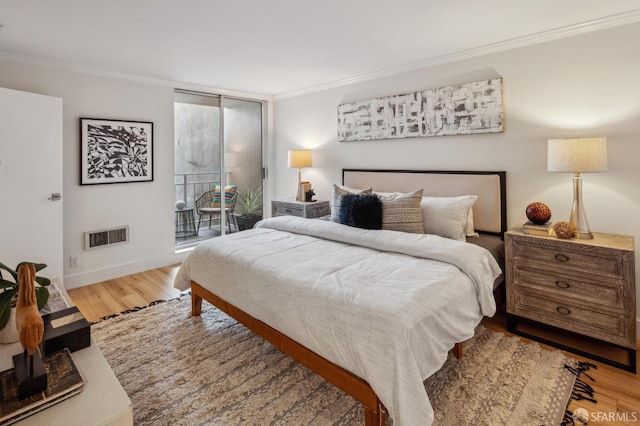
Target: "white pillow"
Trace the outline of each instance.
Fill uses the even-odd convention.
[[[464,195],[466,196],[448,197],[423,197],[421,203],[421,208],[425,233],[435,234],[444,237],[462,241],[466,241],[469,213],[478,196],[472,195]]]
[[[471,207],[468,212],[465,227],[465,233],[467,237],[479,237],[479,236],[478,232],[476,232],[474,223],[473,214],[473,208]]]
[[[331,204],[331,221],[335,222],[339,222],[340,211],[341,201],[341,197],[345,195],[358,194],[372,194],[372,189],[371,187],[364,189],[358,189],[345,186],[341,186],[333,184],[333,190]]]

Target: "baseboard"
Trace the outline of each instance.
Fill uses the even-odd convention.
[[[64,288],[68,290],[124,276],[170,265],[180,263],[188,256],[189,250],[177,253],[173,253],[123,264],[116,265],[95,270],[65,276],[63,280]]]

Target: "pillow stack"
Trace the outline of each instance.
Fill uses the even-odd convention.
[[[438,235],[447,238],[463,241],[470,236],[478,236],[474,228],[472,207],[477,199],[477,195],[467,195],[448,197],[439,197],[423,196],[423,189],[407,193],[372,193],[372,188],[358,189],[334,185],[331,207],[331,221],[366,229],[383,229],[422,234],[426,233]]]

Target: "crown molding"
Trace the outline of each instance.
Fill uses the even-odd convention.
[[[640,8],[632,11],[571,25],[564,27],[515,38],[432,58],[421,61],[340,80],[280,94],[273,96],[274,101],[281,100],[350,85],[430,67],[513,49],[578,35],[634,23],[640,22]]]
[[[233,90],[224,89],[198,84],[146,77],[108,71],[98,69],[89,67],[85,67],[47,59],[0,52],[0,61],[16,63],[66,71],[121,80],[185,90],[204,92],[233,97],[267,101],[272,101],[274,96]]]
[[[541,43],[629,24],[640,22],[640,8],[631,11],[560,28],[511,39],[424,60],[400,66],[348,78],[275,95],[268,95],[225,89],[193,83],[159,79],[107,71],[65,63],[47,59],[0,52],[0,61],[4,61],[62,70],[97,76],[186,90],[210,92],[226,96],[246,98],[268,101],[281,100],[359,83],[462,60]]]

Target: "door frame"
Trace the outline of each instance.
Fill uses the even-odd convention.
[[[265,215],[265,206],[267,197],[265,195],[266,187],[267,171],[265,153],[267,152],[266,145],[268,138],[268,101],[263,99],[229,95],[184,89],[174,88],[174,94],[179,93],[189,95],[214,97],[219,99],[219,130],[218,134],[219,140],[220,172],[220,187],[223,188],[227,185],[227,177],[225,172],[226,166],[226,144],[224,140],[225,132],[225,100],[235,100],[251,102],[260,104],[261,118],[261,141],[260,146],[261,168],[261,188],[263,196],[263,218]],[[220,221],[220,230],[221,236],[226,234],[227,220],[226,215],[222,214]],[[196,246],[201,241],[196,241],[192,243],[181,245],[180,250]],[[175,175],[175,160],[174,162],[174,177]]]

